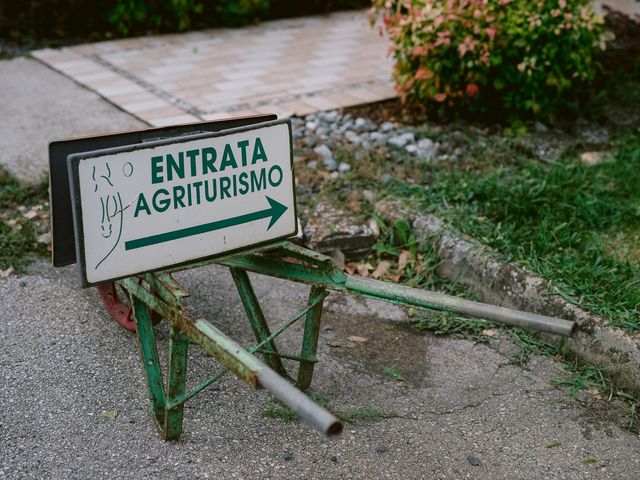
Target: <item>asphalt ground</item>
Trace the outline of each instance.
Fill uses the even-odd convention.
[[[563,377],[559,363],[548,357],[535,357],[525,366],[511,365],[508,358],[515,346],[498,335],[489,346],[418,332],[401,309],[338,294],[329,297],[319,343],[319,360],[311,390],[340,412],[378,412],[347,424],[340,437],[325,438],[304,423],[266,416],[278,408],[266,391],[254,391],[230,376],[186,404],[184,434],[178,441],[161,441],[151,422],[135,338],[107,316],[94,289],[81,289],[75,268],[54,269],[42,260],[31,265],[28,274],[0,279],[0,477],[9,479],[284,478],[341,478],[636,479],[640,477],[640,437],[622,428],[624,405],[618,403],[578,401],[553,381]],[[11,123],[2,114],[2,163],[29,179],[46,170],[46,143],[61,136],[96,133],[96,129],[121,130],[137,126],[137,121],[53,71],[24,59],[0,62],[1,92],[8,85],[21,85],[12,75],[22,75],[19,64],[39,73],[23,83],[31,94],[3,95],[3,107],[12,113]],[[187,302],[190,313],[207,319],[245,346],[252,343],[251,332],[228,272],[217,266],[180,273],[178,279],[193,295]],[[256,290],[271,323],[278,324],[305,306],[307,289],[287,282],[254,276]],[[189,384],[194,385],[218,369],[214,361],[196,347],[190,349]],[[51,112],[56,121],[33,123],[62,87],[72,92],[61,106],[79,117]],[[299,346],[300,324],[278,343],[283,351],[294,351]],[[167,340],[166,325],[156,327],[161,353]],[[23,146],[36,137],[40,143],[29,156],[22,156]],[[384,372],[391,367],[406,379],[399,382]],[[73,108],[84,100],[84,109]],[[365,341],[348,340],[356,335]]]

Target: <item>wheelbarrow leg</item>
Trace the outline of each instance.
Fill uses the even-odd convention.
[[[270,336],[271,332],[265,318],[247,273],[245,270],[236,268],[229,268],[241,299],[252,329],[258,342],[262,342]],[[286,376],[286,372],[279,356],[275,355],[264,354],[263,357],[266,364],[281,375]],[[273,340],[266,343],[263,348],[267,351],[277,354],[278,350]]]
[[[167,382],[167,405],[165,413],[163,437],[166,439],[176,439],[181,435],[182,431],[184,408],[184,403],[182,402],[172,407],[175,400],[184,395],[185,391],[187,371],[187,363],[189,340],[187,336],[172,325],[169,346],[168,375]]]
[[[308,305],[316,304],[312,309],[308,311],[306,318],[301,353],[301,357],[309,360],[300,362],[297,381],[298,388],[304,391],[310,386],[316,361],[316,355],[323,305],[323,300],[327,294],[326,289],[313,285],[310,290]]]
[[[150,409],[158,429],[162,432],[163,428],[165,413],[165,407],[166,403],[162,376],[157,349],[155,336],[150,315],[149,308],[140,300],[131,294],[131,300],[136,326],[136,330],[140,353],[145,375],[147,386]]]

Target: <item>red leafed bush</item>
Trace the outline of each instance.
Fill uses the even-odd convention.
[[[404,99],[416,100],[442,115],[482,112],[514,119],[520,117],[550,118],[561,111],[576,108],[580,98],[586,94],[598,70],[597,60],[605,42],[602,19],[593,13],[590,0],[373,0],[372,21],[380,19],[393,45],[393,54],[396,61],[394,73],[398,91]]]

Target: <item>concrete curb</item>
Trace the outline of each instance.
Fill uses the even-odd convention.
[[[435,272],[444,278],[457,281],[471,288],[481,301],[576,321],[579,326],[578,332],[568,344],[580,359],[602,366],[619,386],[630,392],[640,393],[640,335],[633,335],[620,328],[606,326],[609,319],[584,310],[549,292],[549,281],[509,263],[501,263],[496,252],[472,239],[468,238],[446,225],[438,218],[430,215],[417,217],[413,223],[414,233],[420,245],[433,245],[441,260]],[[548,336],[557,342],[558,337]]]

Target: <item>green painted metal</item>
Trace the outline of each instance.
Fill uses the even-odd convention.
[[[345,275],[329,257],[282,241],[211,260],[196,262],[183,267],[188,269],[215,263],[229,267],[258,344],[245,349],[203,319],[193,320],[183,311],[182,301],[189,293],[170,276],[175,269],[142,275],[140,279],[128,278],[118,281],[131,296],[142,360],[146,376],[150,408],[155,421],[164,439],[178,438],[181,433],[185,403],[230,371],[254,388],[266,388],[324,433],[330,434],[340,432],[341,426],[335,417],[315,404],[300,392],[310,386],[315,365],[323,302],[330,290],[355,294],[399,304],[452,312],[540,330],[561,335],[571,335],[575,327],[573,322],[493,306],[371,279]],[[271,332],[247,274],[248,271],[311,285],[306,308]],[[185,393],[189,341],[197,343],[226,368],[207,379],[189,393]],[[166,390],[163,383],[150,311],[169,321],[171,330]],[[274,340],[304,316],[305,323],[300,356],[281,353],[277,350]],[[298,390],[285,380],[286,373],[282,365],[282,358],[299,362],[297,381]],[[253,353],[263,354],[267,366],[255,358]]]
[[[225,335],[219,330],[204,319],[198,319],[189,328],[185,329],[189,336],[205,350],[239,378],[254,388],[258,388],[257,373],[260,369],[265,368],[257,359],[238,344]]]
[[[306,315],[309,311],[315,307],[316,303],[308,305],[308,306],[289,320],[281,325],[268,337],[255,346],[247,348],[248,353],[254,353],[259,351],[266,344],[276,338],[281,334]],[[227,374],[229,371],[225,369],[213,375],[198,386],[188,394],[173,399],[172,402],[168,403],[169,407],[188,401],[207,387]],[[317,358],[309,358],[305,361],[313,362],[317,362]],[[284,358],[290,358],[280,353],[279,353],[277,354]],[[291,355],[291,360],[298,360],[298,359]],[[322,301],[323,297],[318,301]]]
[[[146,379],[150,409],[155,422],[159,430],[163,430],[162,426],[164,422],[165,398],[163,381],[157,349],[155,335],[151,321],[148,306],[144,303],[136,296],[132,293],[131,298],[131,302],[135,318],[137,335],[140,353]]]
[[[271,333],[249,278],[245,270],[234,268],[229,268],[253,331],[257,341],[261,342],[272,334]],[[266,364],[282,375],[286,375],[286,372],[279,357],[266,354],[262,355]],[[268,351],[277,353],[278,351],[274,341],[270,340],[265,344],[263,348]]]
[[[177,329],[172,324],[169,346],[168,373],[167,374],[167,393],[164,424],[164,439],[175,439],[179,437],[182,432],[182,427],[184,412],[184,403],[173,404],[174,400],[183,396],[185,392],[186,381],[187,377],[187,364],[189,341],[189,337]]]
[[[324,268],[313,265],[305,265],[288,261],[282,258],[257,255],[250,256],[241,256],[226,260],[215,262],[231,267],[238,268],[265,275],[292,281],[314,285],[324,286],[336,290],[345,290],[344,285],[347,279],[347,275],[340,270],[328,267]]]
[[[308,389],[311,384],[315,362],[309,360],[316,358],[316,354],[322,313],[323,301],[327,295],[327,291],[322,287],[312,286],[309,295],[308,304],[313,306],[306,315],[306,319],[301,352],[300,356],[305,359],[310,359],[301,361],[299,367],[297,382],[298,387],[302,390]]]
[[[384,300],[404,305],[411,305],[423,308],[446,311],[461,314],[465,316],[491,320],[512,326],[524,327],[558,335],[571,336],[577,325],[573,322],[560,319],[467,300],[452,296],[418,289],[367,278],[349,276],[345,285],[347,291],[376,299]]]
[[[262,349],[258,349],[254,352],[270,355],[274,355],[283,358],[300,362],[308,362],[317,363],[319,360],[315,357],[303,357],[299,355],[295,355],[278,352],[274,352]],[[300,388],[297,382],[296,385]]]

